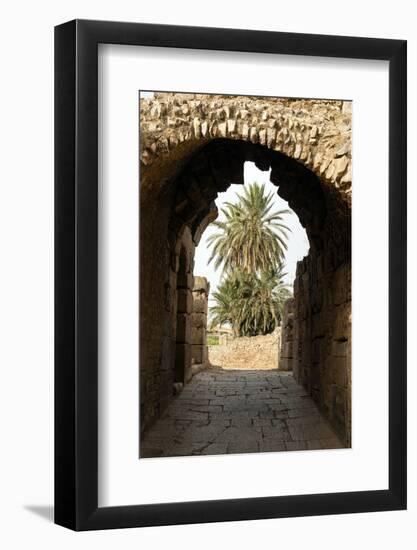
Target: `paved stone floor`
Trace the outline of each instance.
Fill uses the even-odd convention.
[[[192,380],[173,401],[164,414],[150,429],[141,443],[140,457],[203,455],[276,451],[288,451],[339,448],[343,447],[334,432],[303,388],[296,383],[291,373],[286,373],[273,370],[226,370],[213,367],[194,376]]]

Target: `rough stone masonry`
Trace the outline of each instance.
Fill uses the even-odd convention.
[[[281,331],[278,326],[273,333],[265,335],[261,335],[249,337],[238,337],[228,340],[226,344],[222,344],[209,346],[209,361],[211,365],[227,369],[252,370],[275,370],[279,368],[280,333]]]
[[[282,341],[292,341],[292,356],[286,357],[288,365],[346,444],[350,445],[351,388],[350,275],[351,269],[351,102],[338,101],[190,94],[157,93],[153,98],[140,101],[140,199],[141,260],[140,287],[141,324],[140,373],[141,425],[142,432],[157,419],[170,403],[174,382],[186,383],[190,379],[191,348],[181,341],[190,331],[194,284],[193,275],[194,251],[205,228],[217,215],[215,200],[219,192],[226,190],[231,183],[243,184],[243,166],[246,161],[254,162],[259,169],[270,171],[270,181],[277,186],[277,192],[297,214],[309,238],[310,248],[308,256],[299,262],[294,288],[292,335],[288,338],[283,328]]]

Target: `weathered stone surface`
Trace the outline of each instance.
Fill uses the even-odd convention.
[[[192,349],[191,353],[192,357],[192,363],[201,365],[200,370],[208,366],[208,355],[206,331],[207,321],[208,295],[209,295],[210,285],[205,277],[196,276],[194,279],[193,296],[193,309],[191,325],[191,335]]]
[[[294,450],[343,448],[342,444],[305,391],[297,385],[290,373],[281,373],[276,370],[229,371],[211,367],[196,375],[166,410],[164,414],[144,436],[140,446],[140,457],[203,455],[264,452],[276,452]],[[279,390],[280,400],[285,401],[281,406],[286,414],[278,408],[271,387]]]
[[[344,442],[349,445],[351,436],[350,429],[351,406],[350,383],[351,372],[350,359],[351,351],[351,281],[350,248],[346,248],[343,256],[339,256],[339,250],[331,246],[323,248],[318,257],[313,249],[307,258],[298,264],[296,278],[294,285],[293,315],[293,347],[292,368],[297,381],[305,387],[325,413]],[[288,329],[283,329],[283,337],[287,338]],[[288,354],[288,350],[284,347],[280,354]],[[323,435],[316,439],[327,439]],[[342,265],[339,258],[343,258]]]
[[[201,292],[202,291],[198,291],[194,292],[194,300],[193,311],[196,313],[207,314],[207,303],[206,294]]]
[[[225,345],[217,345],[209,346],[209,358],[210,364],[227,369],[277,369],[279,363],[280,329],[278,328],[274,333],[264,336],[260,335],[255,337],[240,337],[232,339]]]
[[[177,316],[176,339],[177,343],[191,343],[191,327],[188,314],[184,313],[185,314],[178,314]]]
[[[199,326],[192,326],[191,331],[191,335],[193,343],[197,343],[200,344],[201,342],[205,342],[206,334],[206,329],[203,324]]]
[[[195,275],[194,280],[193,292],[202,292],[208,295],[210,285],[206,278],[201,276],[196,276]]]
[[[334,307],[334,329],[333,336],[334,340],[343,341],[350,340],[351,328],[351,306],[350,302]]]
[[[207,346],[202,344],[193,344],[192,351],[192,356],[195,362],[196,363],[203,364],[207,363]]]
[[[280,356],[279,369],[285,371],[293,370],[293,336],[294,314],[294,299],[290,298],[285,302],[281,326],[281,339]]]
[[[346,264],[335,271],[334,275],[333,292],[333,302],[335,306],[349,302],[350,302],[351,298],[351,266]]]
[[[180,365],[191,363],[190,360],[191,349],[189,343],[177,343],[176,346],[176,364],[182,364]]]
[[[145,168],[150,167],[165,157],[178,155],[176,150],[208,138],[226,138],[238,140],[248,140],[253,143],[259,143],[279,152],[291,155],[313,169],[317,175],[324,175],[340,187],[346,187],[347,182],[342,183],[343,176],[350,171],[351,155],[351,102],[290,99],[286,98],[252,98],[241,96],[210,96],[198,93],[198,105],[194,94],[184,94],[183,105],[179,112],[178,107],[178,93],[156,93],[153,98],[141,100],[140,110],[141,120],[141,163]]]
[[[182,313],[191,314],[193,310],[193,300],[192,291],[187,289],[181,289],[183,288],[177,290],[177,312]]]

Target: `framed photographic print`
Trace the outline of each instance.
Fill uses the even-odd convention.
[[[406,41],[77,20],[55,27],[56,356],[55,365],[55,522],[70,529],[83,530],[393,510],[406,508]]]

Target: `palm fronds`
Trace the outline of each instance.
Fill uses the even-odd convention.
[[[219,230],[208,239],[208,243],[212,248],[209,263],[214,260],[216,269],[222,266],[224,272],[231,272],[235,269],[240,269],[246,272],[262,271],[272,268],[276,268],[282,263],[287,247],[287,241],[289,229],[283,222],[283,216],[290,211],[284,210],[272,212],[273,204],[273,193],[265,194],[265,186],[254,183],[245,187],[237,203],[227,203],[221,212],[224,220],[214,222],[213,225]]]
[[[260,334],[267,334],[271,332],[280,324],[284,303],[292,295],[290,290],[283,280],[284,274],[281,268],[267,270],[259,274],[249,274],[239,269],[232,274],[227,274],[213,295],[216,304],[210,309],[212,317],[212,326],[230,324],[235,334],[239,336],[254,336]]]

